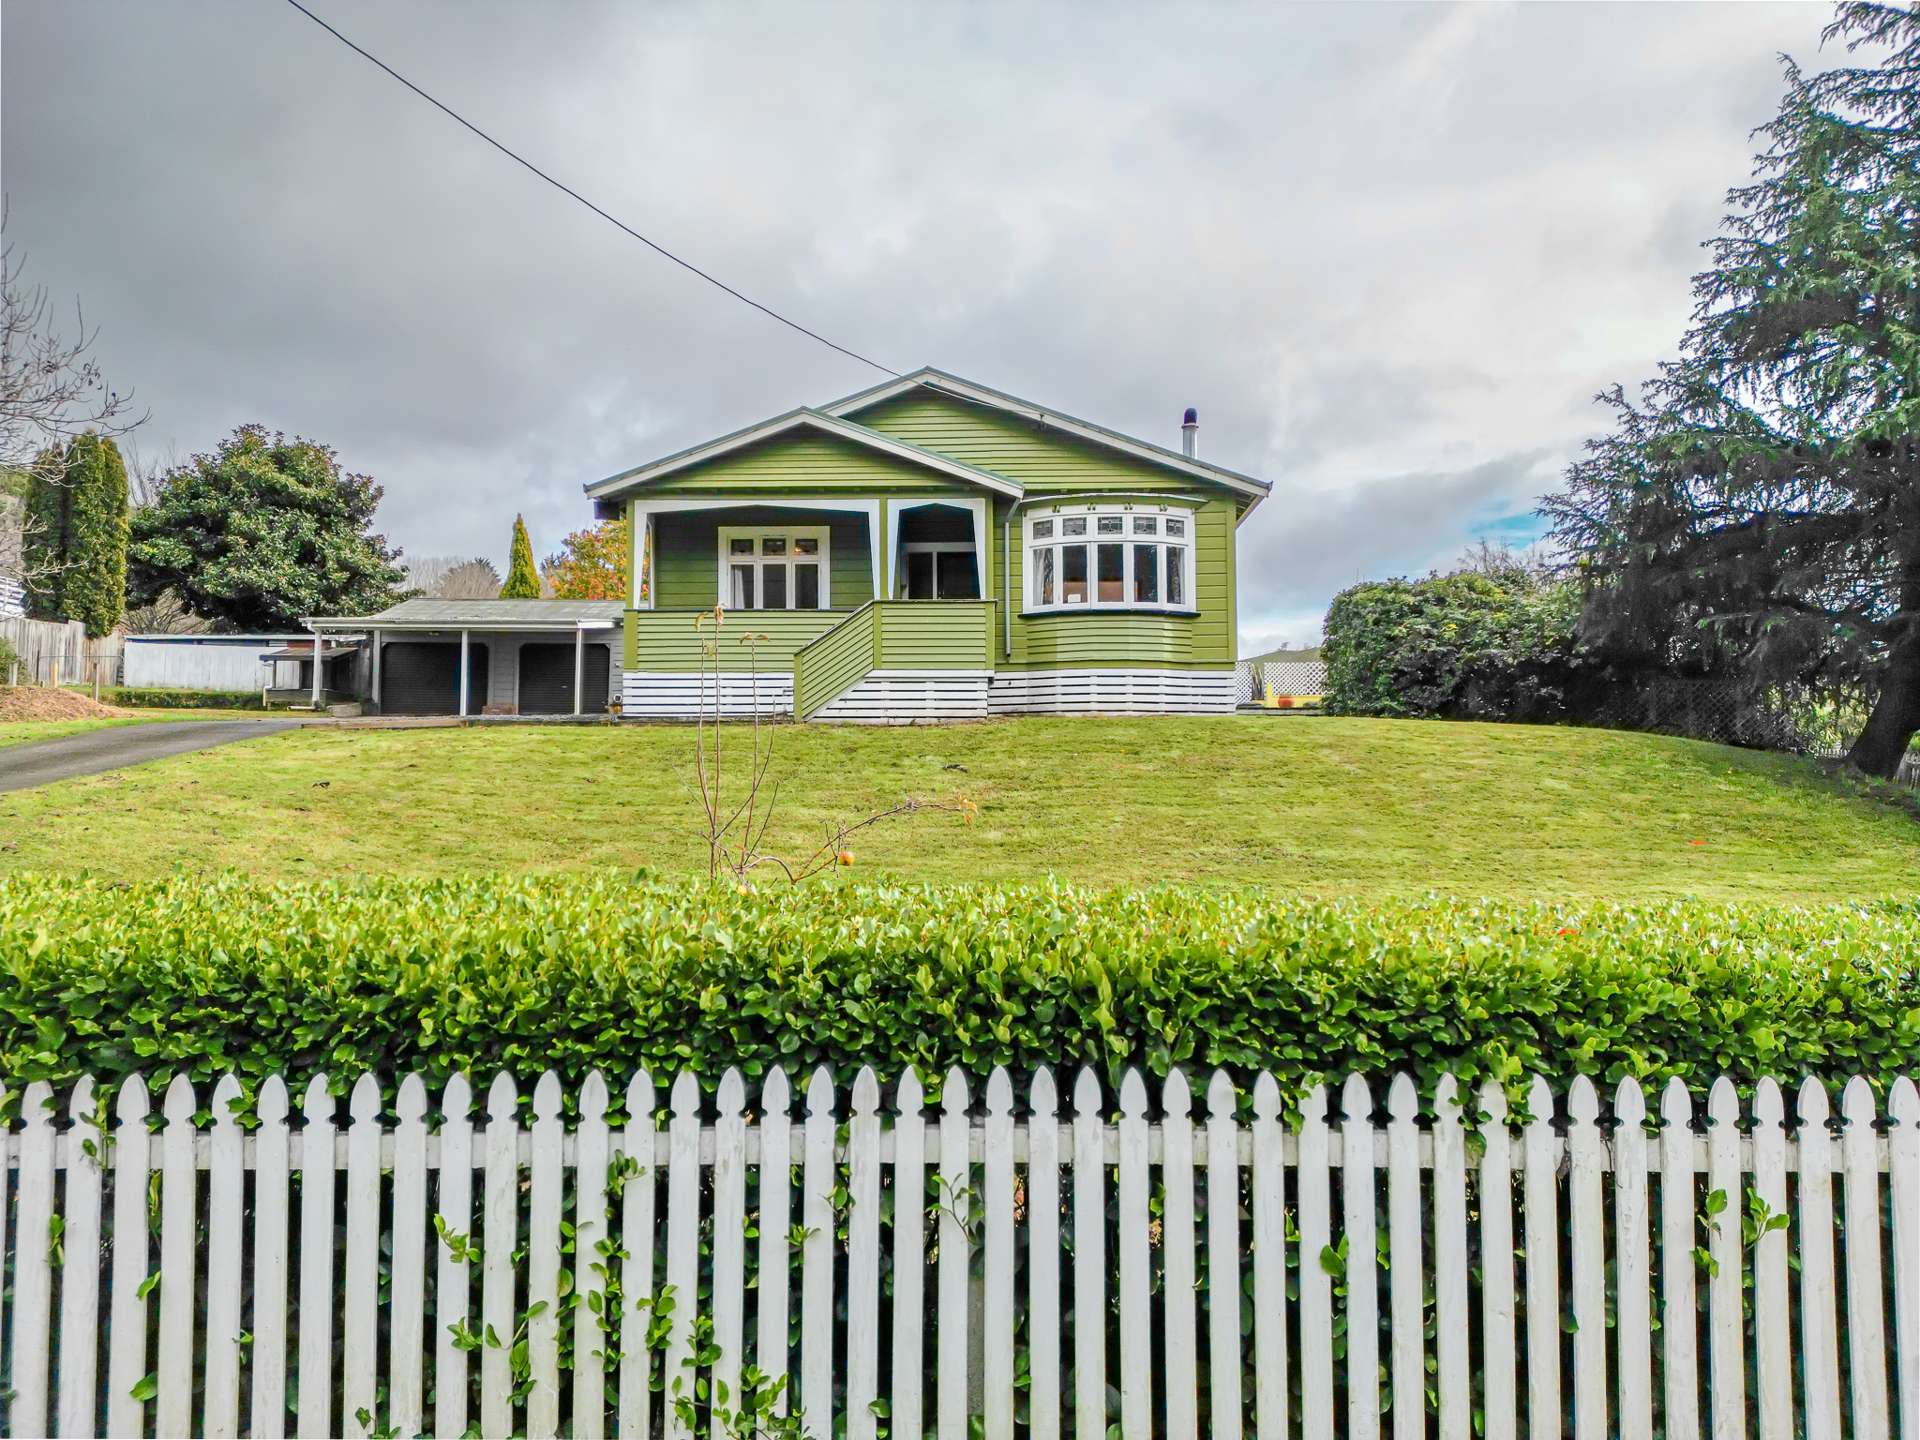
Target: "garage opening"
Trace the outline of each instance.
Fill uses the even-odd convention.
[[[575,650],[573,643],[523,644],[519,652],[520,675],[518,709],[522,715],[571,715],[575,709],[573,693]],[[608,698],[610,673],[610,647],[605,644],[585,644],[581,657],[582,675],[580,713],[597,714],[605,710]]]
[[[459,713],[460,645],[456,642],[399,642],[386,644],[382,651],[381,712],[400,715],[443,715]],[[469,643],[468,713],[477,715],[482,711],[488,692],[488,647],[483,643]]]

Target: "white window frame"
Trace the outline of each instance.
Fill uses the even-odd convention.
[[[731,542],[736,539],[753,539],[755,551],[751,561],[755,568],[755,609],[764,609],[764,572],[772,567],[786,570],[786,610],[796,609],[795,563],[818,563],[820,575],[819,610],[831,609],[831,527],[772,525],[768,526],[718,526],[717,599],[731,609],[731,566],[747,559],[731,555]],[[762,544],[766,538],[785,538],[788,552],[782,557],[766,557],[761,554]],[[795,556],[793,541],[809,538],[819,541],[818,556]]]
[[[1023,520],[1025,612],[1046,614],[1109,611],[1187,615],[1198,614],[1194,586],[1197,511],[1183,506],[1134,503],[1080,503],[1051,505],[1029,511]],[[1098,545],[1120,543],[1123,553],[1122,600],[1104,602],[1093,597],[1097,587]],[[1157,546],[1156,573],[1159,602],[1141,602],[1133,600],[1136,545]],[[1088,599],[1079,603],[1064,600],[1064,550],[1086,546]],[[1054,551],[1054,602],[1042,603],[1039,555],[1042,550]],[[1179,564],[1183,603],[1167,603],[1169,566]],[[1152,516],[1159,521],[1152,536],[1133,534],[1132,516]],[[1123,530],[1119,536],[1099,536],[1098,519],[1122,517]],[[1086,518],[1088,534],[1070,538],[1063,536],[1063,520]],[[1170,543],[1165,535],[1165,519],[1184,520],[1187,533]],[[1051,535],[1037,539],[1034,533],[1036,523],[1051,521]]]
[[[936,555],[944,553],[964,553],[975,557],[976,578],[980,578],[980,566],[976,546],[971,540],[963,541],[923,541],[907,542],[901,545],[902,561],[896,583],[896,599],[907,599],[908,577],[905,557],[912,554],[921,553]],[[935,584],[938,589],[938,563],[936,559]]]

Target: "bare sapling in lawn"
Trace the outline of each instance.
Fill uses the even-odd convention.
[[[940,802],[911,797],[862,818],[830,824],[818,846],[806,855],[786,858],[767,849],[767,835],[776,815],[782,780],[769,777],[774,754],[775,726],[762,724],[758,699],[757,647],[770,637],[748,629],[734,642],[746,648],[750,718],[750,746],[743,791],[732,803],[723,797],[721,660],[720,653],[725,616],[724,606],[695,615],[695,629],[701,636],[700,698],[695,728],[695,768],[709,858],[709,881],[729,875],[744,891],[754,871],[766,868],[796,884],[837,866],[851,866],[854,857],[848,843],[854,835],[883,822],[925,811],[953,813],[970,825],[979,807],[971,798],[957,794]]]

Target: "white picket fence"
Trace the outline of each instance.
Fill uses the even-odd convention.
[[[1429,1119],[1405,1076],[1379,1094],[1363,1078],[1306,1093],[1292,1122],[1271,1076],[1244,1093],[1214,1075],[1201,1114],[1178,1072],[1151,1113],[1148,1083],[1130,1071],[1113,1105],[1092,1073],[1078,1077],[1069,1114],[1044,1070],[1018,1113],[1009,1076],[995,1071],[978,1114],[958,1072],[931,1109],[915,1076],[901,1078],[888,1111],[873,1073],[858,1075],[844,1116],[827,1073],[814,1074],[797,1120],[786,1076],[772,1071],[756,1088],[729,1070],[712,1096],[681,1074],[665,1116],[651,1078],[635,1076],[619,1105],[596,1074],[569,1108],[554,1075],[534,1087],[529,1126],[513,1079],[495,1079],[479,1126],[466,1080],[447,1084],[436,1116],[418,1077],[399,1085],[391,1124],[374,1078],[356,1082],[343,1126],[324,1077],[309,1084],[297,1129],[281,1082],[268,1081],[243,1124],[232,1077],[204,1098],[175,1078],[157,1118],[138,1079],[120,1088],[111,1127],[89,1081],[73,1087],[60,1124],[48,1085],[30,1085],[7,1141],[7,1432],[17,1435],[457,1434],[715,1437],[740,1429],[710,1405],[760,1370],[794,1376],[790,1402],[808,1435],[966,1440],[975,1415],[987,1440],[1083,1440],[1216,1437],[1575,1438],[1920,1434],[1920,1091],[1899,1078],[1882,1113],[1864,1079],[1846,1083],[1837,1118],[1819,1081],[1800,1086],[1791,1128],[1779,1086],[1762,1081],[1745,1120],[1732,1083],[1716,1081],[1702,1116],[1677,1082],[1663,1093],[1655,1131],[1640,1086],[1621,1083],[1604,1123],[1597,1088],[1577,1079],[1555,1123],[1556,1096],[1535,1080],[1521,1125],[1493,1085],[1465,1115],[1444,1080]]]

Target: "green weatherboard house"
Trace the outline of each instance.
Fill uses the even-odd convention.
[[[819,408],[799,409],[587,486],[601,518],[629,517],[636,546],[617,685],[626,717],[691,717],[715,682],[725,713],[788,713],[807,720],[893,722],[1027,712],[1210,712],[1234,708],[1236,650],[1235,529],[1270,486],[1196,458],[1194,412],[1183,425],[1184,453],[1161,448],[929,368]],[[725,606],[715,678],[704,679],[698,613]],[[738,638],[748,631],[767,637],[752,650]]]

